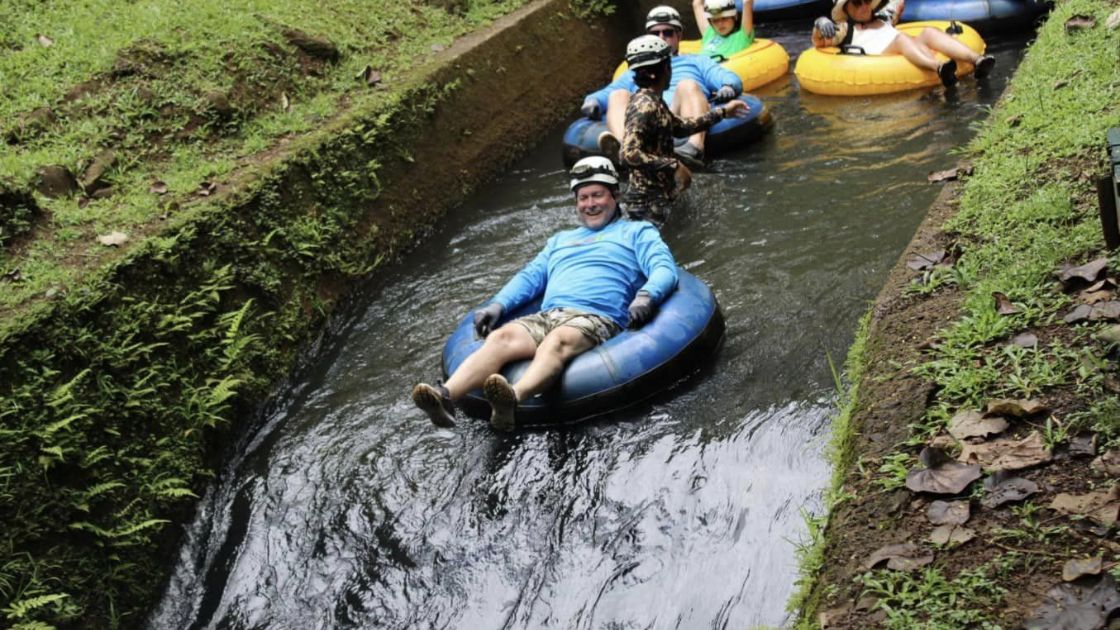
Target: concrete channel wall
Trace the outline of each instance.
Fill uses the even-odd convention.
[[[0,430],[10,437],[0,462],[0,525],[8,544],[2,576],[20,587],[0,592],[0,609],[25,605],[26,620],[81,627],[135,627],[155,600],[194,500],[220,462],[221,448],[246,427],[324,329],[330,315],[354,284],[412,247],[464,196],[497,174],[562,119],[573,116],[582,96],[608,77],[632,32],[631,13],[584,21],[573,14],[567,0],[538,0],[449,47],[376,106],[348,110],[316,131],[278,146],[222,184],[223,194],[186,205],[160,233],[139,244],[113,266],[92,273],[78,285],[11,318],[0,337]]]

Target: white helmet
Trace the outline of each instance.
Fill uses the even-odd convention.
[[[729,17],[733,18],[737,16],[737,10],[735,0],[704,0],[704,9],[709,20],[713,19]]]
[[[582,159],[575,163],[570,172],[571,177],[570,186],[573,193],[581,186],[593,183],[600,183],[614,189],[619,187],[619,176],[610,159],[600,156],[591,156]]]
[[[670,47],[661,37],[654,35],[643,35],[634,39],[627,45],[626,54],[626,61],[630,69],[635,69],[659,64],[673,55]]]
[[[647,31],[659,24],[668,24],[683,32],[683,26],[680,14],[677,10],[670,6],[666,5],[661,5],[655,7],[648,12],[646,19],[645,28]]]

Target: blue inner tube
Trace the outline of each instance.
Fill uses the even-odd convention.
[[[679,270],[678,288],[660,307],[654,319],[639,330],[626,330],[600,345],[576,357],[568,366],[557,384],[545,393],[519,405],[517,413],[518,427],[563,425],[615,411],[664,391],[698,370],[710,360],[723,341],[725,325],[717,300],[707,285],[684,270]],[[444,375],[450,374],[483,343],[474,336],[472,315],[468,314],[445,344],[442,359]],[[472,416],[489,419],[490,407],[477,389],[460,401],[458,406]],[[528,360],[505,365],[501,373],[514,383],[528,366]],[[512,319],[539,310],[539,301],[508,315],[505,319]]]
[[[753,6],[753,15],[756,22],[789,19],[803,17],[817,17],[829,14],[832,4],[827,0],[756,0]],[[737,9],[742,12],[742,0],[736,0]]]
[[[964,22],[981,32],[986,32],[1029,25],[1038,16],[1046,10],[1046,5],[1035,0],[907,0],[903,14],[903,21],[941,20],[945,21],[954,20]]]
[[[716,155],[758,140],[772,125],[771,114],[760,99],[750,94],[743,94],[738,99],[748,104],[750,111],[744,118],[730,118],[720,121],[709,130],[705,148],[707,155]],[[582,117],[572,123],[565,132],[562,143],[564,164],[569,168],[582,158],[593,155],[601,155],[597,143],[599,135],[607,129],[604,120],[592,120]],[[684,142],[686,138],[680,138],[677,143]]]

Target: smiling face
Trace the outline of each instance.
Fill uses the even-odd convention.
[[[575,194],[578,217],[583,226],[593,230],[600,229],[612,220],[617,210],[617,201],[610,188],[600,183],[589,183],[578,188]]]
[[[725,37],[733,31],[735,27],[736,21],[734,17],[721,17],[719,18],[711,18],[709,21],[717,33]]]

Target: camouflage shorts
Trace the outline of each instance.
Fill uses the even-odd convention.
[[[600,344],[611,338],[621,330],[617,324],[608,318],[594,314],[569,308],[555,308],[521,317],[512,321],[526,329],[538,346],[551,331],[561,326],[568,326],[576,329],[596,344]]]

